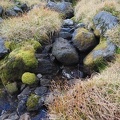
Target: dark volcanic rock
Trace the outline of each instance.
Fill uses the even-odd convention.
[[[74,47],[65,39],[61,38],[57,38],[54,44],[53,45],[52,53],[56,58],[58,61],[65,65],[73,65],[78,63],[79,59],[78,55]]]
[[[8,51],[5,46],[4,43],[4,41],[1,37],[0,40],[0,58],[1,58],[8,53]]]
[[[102,11],[100,12],[95,16],[93,20],[95,26],[97,27],[95,28],[101,30],[101,33],[103,33],[107,30],[112,28],[118,24],[118,18],[114,16],[110,13],[105,11]]]

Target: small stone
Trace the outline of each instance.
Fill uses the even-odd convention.
[[[37,78],[40,79],[42,78],[42,75],[41,74],[37,74]]]
[[[60,32],[59,35],[59,37],[63,37],[62,38],[70,40],[72,38],[72,34],[71,34],[68,32]]]
[[[43,79],[45,78],[41,79],[40,80],[40,85],[43,86],[50,86],[50,81],[52,80],[48,79]]]
[[[45,94],[46,92],[47,94],[48,88],[46,87],[37,87],[35,90],[35,94],[41,96]]]
[[[31,120],[29,113],[23,113],[25,114],[21,115],[19,120]]]
[[[69,26],[73,25],[73,20],[69,19],[65,19],[63,22],[64,27],[65,26]]]

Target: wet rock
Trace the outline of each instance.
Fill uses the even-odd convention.
[[[70,2],[59,2],[57,3],[49,1],[47,4],[47,8],[48,6],[49,8],[64,14],[65,18],[72,18],[74,15],[74,13],[72,5]]]
[[[31,120],[30,115],[29,113],[23,113],[25,114],[21,115],[19,120]]]
[[[42,78],[41,80],[40,78],[40,85],[43,86],[50,86],[51,79],[50,81],[50,79],[46,79]]]
[[[80,71],[78,67],[70,67],[72,68],[68,67],[64,67],[66,68],[63,68],[62,73],[63,78],[69,79],[68,80],[77,78],[77,79],[85,77],[84,76],[84,75],[82,71]]]
[[[45,87],[41,86],[42,87],[37,87],[34,92],[35,92],[36,95],[42,96],[47,93],[48,89],[49,88]]]
[[[73,34],[73,36],[72,40],[74,44],[76,47],[77,49],[78,47],[79,51],[84,52],[92,48],[97,44],[97,40],[95,38],[94,34],[91,32],[90,32],[87,30],[83,28],[78,28],[78,30],[77,28]]]
[[[1,5],[0,7],[0,17],[2,17],[3,11],[3,9]]]
[[[61,38],[57,38],[54,44],[53,45],[52,53],[56,58],[58,61],[65,65],[73,65],[78,63],[79,59],[78,55],[74,47],[65,39]]]
[[[118,18],[114,16],[110,13],[105,11],[102,11],[98,13],[93,19],[94,25],[97,27],[95,28],[100,30],[103,35],[105,31],[112,28],[117,25],[119,21],[118,22]]]
[[[12,112],[14,113],[9,114],[11,113],[6,113],[1,116],[0,115],[0,120],[18,120],[19,118],[19,117],[16,112]]]
[[[72,38],[72,34],[71,34],[68,32],[60,32],[59,35],[59,37],[63,37],[62,38],[70,40]]]
[[[59,67],[54,63],[52,62],[49,55],[47,56],[42,54],[38,56],[38,69],[37,67],[36,72],[42,74],[42,75],[49,74],[53,75],[57,74],[58,70],[59,72]]]
[[[16,6],[13,8],[14,11],[18,13],[22,13],[23,12],[22,9]]]
[[[6,10],[5,15],[9,17],[13,17],[18,16],[17,12],[16,12],[12,9],[8,9],[10,10]]]
[[[63,25],[66,26],[70,26],[74,24],[73,22],[74,21],[70,19],[66,19],[63,21]]]
[[[8,52],[8,51],[4,44],[4,41],[1,37],[0,39],[0,58],[4,57]]]

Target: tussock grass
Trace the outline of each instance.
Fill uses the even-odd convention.
[[[61,19],[58,13],[54,11],[49,10],[42,7],[38,8],[35,8],[32,10],[26,15],[24,15],[21,17],[12,18],[4,20],[5,21],[1,24],[0,25],[0,35],[8,40],[15,41],[19,41],[33,39],[40,41],[48,40],[49,38],[48,34],[53,33],[56,31],[58,31],[61,25]]]
[[[120,61],[118,61],[114,63],[116,64],[111,64],[111,67],[108,68],[103,72],[101,74],[95,75],[89,79],[88,79],[85,81],[83,81],[77,80],[76,84],[69,88],[66,84],[67,91],[66,89],[62,90],[60,90],[61,94],[58,94],[60,95],[56,97],[53,103],[49,105],[50,114],[57,115],[57,120],[120,120]]]
[[[80,1],[76,4],[75,9],[75,17],[76,21],[80,21],[81,20],[83,22],[87,23],[92,20],[96,13],[97,13],[102,10],[107,10],[105,11],[111,12],[116,15],[116,13],[117,15],[119,11],[120,13],[120,1],[118,0],[88,0],[90,1],[86,0],[78,0]]]
[[[15,5],[14,4],[12,1],[8,0],[0,0],[0,6],[1,6],[5,9],[10,8]]]

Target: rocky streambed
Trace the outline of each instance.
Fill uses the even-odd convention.
[[[3,59],[6,54],[9,55],[7,59],[1,67],[1,71],[2,75],[1,78],[3,85],[4,83],[4,88],[2,88],[0,100],[0,120],[31,120],[29,119],[36,120],[40,120],[44,119],[45,120],[49,119],[47,112],[47,105],[51,103],[54,99],[54,97],[57,93],[55,90],[51,91],[50,90],[52,80],[57,81],[58,79],[65,80],[70,80],[74,81],[74,79],[78,79],[82,80],[90,75],[94,71],[98,72],[102,69],[107,65],[107,61],[111,61],[114,55],[116,50],[116,46],[111,42],[109,36],[103,38],[106,40],[101,39],[102,33],[112,28],[118,24],[118,19],[110,13],[103,11],[99,12],[93,19],[93,22],[96,29],[90,28],[84,23],[76,23],[71,19],[74,15],[74,11],[72,6],[70,2],[60,2],[58,3],[49,1],[46,6],[51,9],[63,13],[65,17],[64,18],[63,23],[59,32],[54,34],[51,39],[51,43],[47,45],[40,46],[37,41],[35,44],[36,53],[33,49],[33,47],[28,46],[17,49],[9,53],[8,49],[5,47],[3,38],[0,38],[0,58]],[[7,79],[7,84],[5,83]],[[16,79],[18,80],[16,83]]]

